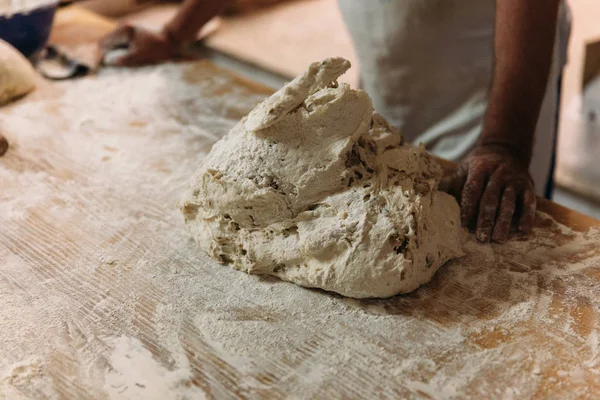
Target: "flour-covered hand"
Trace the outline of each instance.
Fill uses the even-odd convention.
[[[99,44],[99,54],[104,64],[119,66],[134,66],[154,64],[168,60],[178,56],[179,52],[179,48],[173,43],[165,33],[148,31],[148,30],[130,25],[122,25],[114,31],[103,38]]]
[[[513,220],[516,220],[519,231],[526,233],[530,232],[533,226],[536,207],[536,198],[533,181],[528,171],[528,163],[513,150],[501,145],[489,144],[476,147],[461,164],[454,183],[454,190],[460,199],[462,224],[466,227],[475,228],[477,240],[481,242],[502,242],[507,240]]]

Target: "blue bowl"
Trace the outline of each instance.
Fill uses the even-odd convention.
[[[12,14],[7,16],[0,16],[0,38],[7,42],[17,49],[27,58],[34,56],[45,47],[49,37],[57,7],[57,1],[34,9]]]

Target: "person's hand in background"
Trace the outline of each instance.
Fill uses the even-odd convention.
[[[101,40],[99,44],[100,56],[103,63],[107,65],[122,66],[134,66],[160,63],[176,57],[180,55],[180,49],[177,43],[172,42],[165,32],[153,32],[142,28],[129,25],[122,25]]]
[[[185,0],[174,18],[164,28],[161,32],[154,32],[130,25],[121,26],[101,40],[99,44],[99,55],[104,64],[123,66],[134,66],[159,63],[182,55],[182,50],[186,44],[195,40],[197,34],[206,23],[225,9],[230,4],[232,0]]]

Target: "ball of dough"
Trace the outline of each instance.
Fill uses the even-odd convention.
[[[35,89],[36,73],[31,64],[20,52],[6,42],[0,39],[0,105],[4,105],[11,101],[23,96]]]
[[[443,170],[423,148],[405,144],[399,132],[373,111],[372,101],[367,94],[335,81],[351,66],[348,61],[338,58],[312,64],[306,72],[259,105],[210,151],[193,179],[183,204],[186,222],[200,247],[220,262],[250,273],[273,275],[306,287],[315,287],[357,298],[386,297],[411,291],[428,282],[446,261],[461,256],[463,235],[457,202],[449,195],[438,190]]]
[[[109,66],[113,66],[118,65],[118,64],[123,58],[128,56],[130,54],[129,53],[128,49],[113,49],[115,50],[108,51],[104,56],[103,60],[103,64]]]

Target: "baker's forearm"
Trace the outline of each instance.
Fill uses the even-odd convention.
[[[179,45],[194,40],[197,33],[208,21],[221,12],[233,1],[231,0],[185,0],[179,10],[177,14],[164,28],[164,32],[172,43]]]
[[[495,61],[493,82],[490,92],[488,109],[484,122],[480,144],[500,144],[508,147],[518,153],[525,164],[530,162],[536,125],[547,84],[552,59],[558,11],[560,0],[497,0],[495,36]]]

